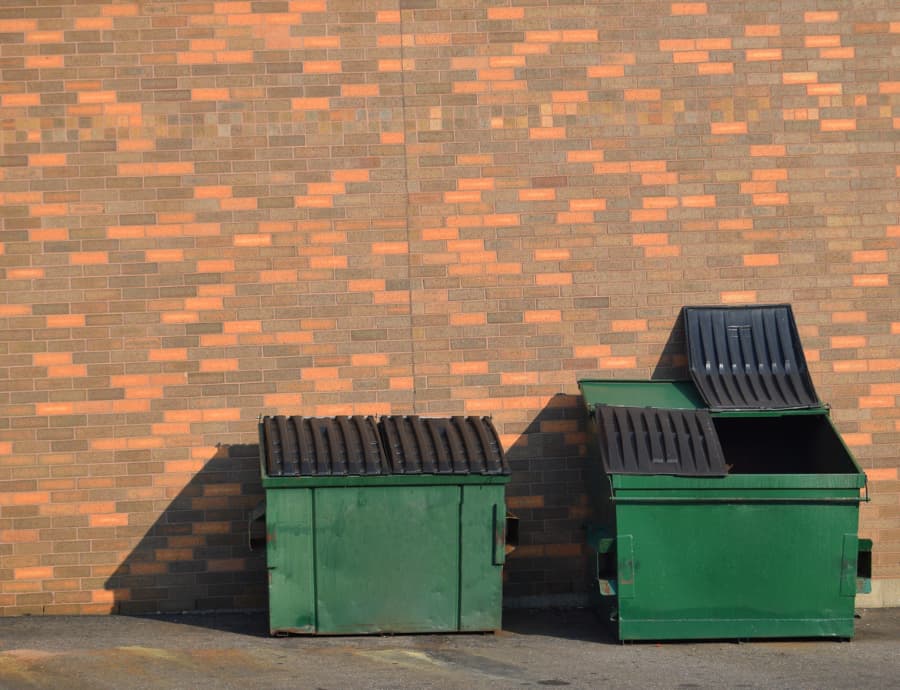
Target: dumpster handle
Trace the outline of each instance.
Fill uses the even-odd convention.
[[[631,504],[654,503],[690,503],[694,504],[711,503],[752,504],[787,503],[824,504],[852,504],[862,502],[869,499],[860,497],[836,498],[816,498],[806,497],[790,498],[772,497],[744,498],[710,497],[706,498],[688,497],[613,497],[609,499],[614,503]]]
[[[248,537],[248,546],[250,551],[254,551],[254,544],[251,532],[253,523],[263,517],[266,512],[266,504],[265,500],[261,500],[251,512],[248,518],[248,529],[247,533]]]

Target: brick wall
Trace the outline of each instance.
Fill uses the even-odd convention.
[[[266,599],[262,557],[246,548],[246,515],[261,495],[254,454],[257,414],[493,414],[516,471],[508,503],[522,518],[522,545],[508,565],[508,596],[584,593],[583,524],[589,515],[585,484],[586,438],[576,383],[579,376],[634,378],[684,373],[678,314],[682,304],[791,302],[817,388],[869,478],[873,503],[862,508],[863,534],[876,538],[875,574],[883,583],[900,583],[900,415],[900,261],[898,9],[893,2],[478,2],[471,0],[277,0],[223,2],[148,0],[140,2],[20,2],[0,9],[0,614],[59,613],[262,606]]]

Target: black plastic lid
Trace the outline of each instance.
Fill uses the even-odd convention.
[[[509,474],[509,468],[496,431],[490,419],[485,417],[422,418],[417,416],[386,416],[381,418],[380,425],[391,474],[461,474],[504,475]]]
[[[312,418],[296,416],[265,416],[261,422],[267,476],[322,476],[377,475],[389,474],[380,436],[375,419],[370,416],[340,416],[333,418]]]
[[[594,413],[603,464],[608,474],[699,476],[705,477],[722,476],[728,474],[723,454],[709,411],[704,410],[689,410],[598,405]]]
[[[784,410],[822,407],[813,387],[790,304],[776,305],[685,307],[684,313],[689,366],[693,381],[710,409],[714,411],[745,410]]]
[[[366,476],[412,474],[474,475],[506,475],[510,472],[498,436],[490,419],[477,417],[425,418],[414,416],[386,416],[377,421],[371,416],[340,416],[332,418],[313,418],[297,416],[265,416],[260,424],[265,470],[268,477]]]

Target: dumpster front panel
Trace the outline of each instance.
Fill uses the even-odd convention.
[[[329,634],[393,632],[436,632],[457,630],[459,622],[460,520],[460,486],[422,486],[417,487],[358,487],[317,489],[315,493],[315,535],[317,632]]]
[[[628,582],[628,591],[620,585],[618,620],[620,639],[651,639],[816,636],[853,637],[854,597],[845,582],[848,573],[856,574],[856,551],[846,547],[845,540],[857,538],[858,490],[771,489],[758,496],[749,491],[690,490],[672,492],[654,490],[649,477],[644,491],[615,491],[617,543],[629,546],[626,554],[619,553],[619,580]]]
[[[506,520],[505,491],[504,486],[487,486],[470,485],[462,487],[462,502],[460,514],[461,544],[460,629],[466,631],[498,630],[501,626],[502,594],[502,570],[505,559],[505,524]]]
[[[315,564],[312,557],[314,521],[312,488],[311,489],[267,490],[266,499],[267,559],[269,586],[269,616],[271,633],[311,633],[316,631],[315,600]]]

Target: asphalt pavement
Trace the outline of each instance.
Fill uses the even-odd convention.
[[[248,690],[284,688],[343,690],[350,688],[817,688],[900,688],[900,609],[861,610],[855,639],[850,642],[827,640],[678,642],[619,644],[595,615],[587,610],[506,611],[503,631],[491,634],[417,635],[333,637],[269,637],[265,613],[192,614],[158,617],[28,617],[0,619],[0,689],[105,690],[207,688]]]

